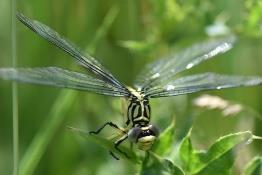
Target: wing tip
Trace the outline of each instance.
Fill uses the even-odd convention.
[[[21,21],[23,21],[28,17],[24,17],[26,16],[22,13],[18,11],[16,13],[16,18]]]

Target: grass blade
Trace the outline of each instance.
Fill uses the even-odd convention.
[[[54,104],[47,118],[47,119],[34,138],[27,150],[20,163],[19,170],[21,175],[32,175],[35,169],[46,149],[50,141],[53,137],[55,133],[64,119],[67,112],[74,103],[74,99],[76,98],[77,92],[71,91],[62,91],[59,95]]]
[[[119,9],[115,6],[113,6],[109,11],[105,17],[102,24],[98,29],[95,36],[94,36],[93,40],[87,48],[87,51],[94,54],[96,50],[96,48],[99,42],[106,34],[108,30],[114,21],[118,13]]]

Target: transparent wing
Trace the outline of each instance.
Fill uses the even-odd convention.
[[[161,85],[148,89],[145,94],[146,96],[154,98],[161,97],[173,96],[191,93],[205,90],[220,89],[236,87],[241,86],[247,86],[262,85],[262,77],[237,76],[223,75],[216,74],[212,73],[205,73],[203,74],[198,74],[182,77],[175,80],[169,82],[163,85]]]
[[[135,82],[135,87],[140,90],[147,90],[148,88],[156,86],[162,82],[167,81],[178,73],[184,70],[189,69],[197,65],[202,62],[211,58],[217,55],[225,52],[232,48],[233,44],[235,41],[235,36],[228,36],[223,38],[210,40],[200,43],[198,43],[177,53],[174,53],[164,58],[150,64],[141,73],[137,78]]]
[[[25,25],[40,36],[42,37],[56,46],[69,54],[74,58],[82,65],[86,68],[91,72],[95,74],[101,79],[111,84],[116,87],[120,88],[124,90],[128,93],[129,92],[127,88],[123,85],[106,69],[96,60],[94,58],[87,54],[85,54],[73,44],[61,36],[56,32],[47,26],[37,21],[32,20],[26,17],[22,14],[17,14],[17,18]]]
[[[46,85],[56,87],[74,89],[93,92],[95,93],[112,96],[126,96],[130,95],[127,92],[101,80],[95,78],[88,75],[70,71],[55,67],[47,67],[43,68],[0,68],[0,78],[8,80],[12,80],[27,83]]]

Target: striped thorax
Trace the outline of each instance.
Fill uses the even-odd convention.
[[[128,118],[125,124],[131,128],[128,133],[128,139],[132,142],[137,144],[139,149],[143,150],[145,151],[150,149],[155,141],[159,133],[158,129],[154,126],[155,125],[150,124],[150,118],[151,110],[148,98],[144,97],[141,93],[132,89],[130,89],[133,95],[132,97],[128,99],[127,115],[127,119]]]

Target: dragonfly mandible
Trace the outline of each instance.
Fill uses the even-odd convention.
[[[228,36],[197,43],[179,52],[171,54],[146,66],[136,80],[133,88],[127,87],[118,80],[104,67],[93,57],[83,52],[69,41],[47,26],[35,20],[32,20],[18,12],[17,18],[26,26],[34,32],[51,43],[64,51],[70,55],[91,74],[84,74],[56,67],[30,68],[0,68],[0,77],[7,80],[11,80],[20,82],[37,84],[70,89],[82,90],[105,95],[119,97],[124,97],[128,103],[128,107],[126,113],[127,118],[125,123],[126,129],[121,128],[113,122],[107,122],[100,128],[96,131],[90,132],[92,134],[99,134],[106,126],[110,126],[119,130],[123,133],[122,137],[114,142],[114,146],[116,150],[128,157],[126,153],[119,148],[120,144],[127,139],[132,143],[137,144],[139,149],[146,151],[150,149],[159,135],[158,128],[150,123],[151,114],[151,110],[149,102],[150,98],[156,98],[174,96],[192,93],[205,90],[220,89],[242,86],[262,85],[262,77],[254,76],[243,76],[223,75],[212,73],[204,73],[184,76],[177,78],[177,74],[183,71],[190,69],[204,61],[210,59],[219,54],[226,52],[232,48],[236,40],[234,36]],[[117,159],[119,158],[111,152],[112,155]]]

